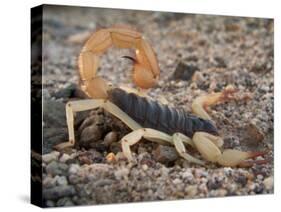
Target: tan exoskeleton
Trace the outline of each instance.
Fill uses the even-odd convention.
[[[267,160],[247,161],[247,159],[256,157],[265,154],[264,152],[244,152],[236,150],[228,149],[221,152],[221,148],[223,144],[223,139],[219,136],[216,128],[206,111],[207,107],[229,100],[234,98],[235,89],[230,86],[226,87],[222,92],[214,93],[196,98],[192,104],[192,110],[195,115],[191,115],[185,111],[163,105],[157,102],[120,89],[108,86],[105,80],[95,75],[99,64],[99,56],[103,54],[109,47],[114,46],[120,48],[131,48],[135,49],[135,55],[133,71],[133,80],[136,85],[144,90],[152,87],[157,84],[160,72],[155,53],[149,43],[144,39],[140,33],[128,27],[111,27],[113,28],[102,29],[94,33],[85,44],[79,56],[79,69],[81,81],[81,89],[93,99],[68,102],[66,105],[66,113],[69,136],[69,141],[58,145],[55,148],[59,150],[68,147],[73,147],[75,143],[74,128],[74,113],[101,107],[124,122],[133,131],[121,139],[122,150],[126,158],[131,162],[133,159],[130,147],[135,144],[143,138],[150,141],[157,142],[164,145],[174,145],[180,156],[193,163],[204,165],[205,162],[194,157],[186,151],[185,144],[197,149],[205,160],[218,163],[224,166],[250,166],[256,163],[265,163]]]

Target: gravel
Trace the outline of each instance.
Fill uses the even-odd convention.
[[[273,20],[263,19],[198,15],[168,14],[157,12],[127,11],[46,6],[44,18],[44,77],[43,81],[44,91],[44,143],[43,168],[43,190],[44,204],[49,207],[134,202],[145,201],[183,199],[262,194],[272,194],[274,189],[273,142],[273,82]],[[198,96],[220,90],[230,83],[239,88],[239,95],[244,96],[241,101],[233,101],[214,106],[210,112],[225,143],[223,147],[251,151],[267,150],[268,163],[247,168],[231,168],[209,163],[204,167],[192,164],[178,156],[173,147],[160,146],[143,140],[132,147],[135,163],[128,164],[121,151],[119,140],[130,131],[124,124],[101,109],[83,113],[77,113],[75,119],[75,129],[77,144],[75,148],[57,152],[51,148],[55,144],[67,141],[67,134],[64,105],[67,101],[86,98],[78,89],[77,58],[87,34],[102,26],[111,26],[117,23],[132,25],[142,32],[152,45],[157,55],[161,71],[159,85],[147,93],[151,98],[167,102],[171,106],[182,107],[187,111],[191,111],[191,101]],[[131,85],[130,62],[120,57],[133,54],[130,50],[112,48],[101,58],[99,74],[115,85]],[[116,153],[116,161],[107,161],[106,156],[111,152]],[[188,148],[188,152],[200,159],[198,152]]]

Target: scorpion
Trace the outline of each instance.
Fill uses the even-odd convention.
[[[90,99],[71,101],[66,104],[66,115],[69,137],[69,141],[56,145],[54,149],[61,150],[68,147],[73,147],[75,143],[74,124],[74,115],[77,112],[98,108],[102,108],[125,123],[132,131],[121,139],[122,152],[129,162],[134,161],[130,147],[138,142],[143,138],[149,141],[156,142],[163,145],[173,145],[180,156],[190,162],[201,165],[205,165],[206,161],[216,163],[222,166],[236,167],[234,166],[248,167],[258,164],[267,163],[265,159],[254,160],[256,157],[264,155],[266,152],[245,152],[233,149],[222,150],[223,140],[219,135],[218,130],[207,111],[208,107],[233,99],[237,90],[232,86],[228,86],[220,92],[215,92],[202,96],[197,97],[192,103],[192,114],[178,108],[171,107],[148,98],[137,92],[114,86],[105,81],[102,77],[96,75],[99,64],[100,56],[105,53],[107,49],[113,46],[119,48],[131,48],[135,50],[135,57],[123,56],[133,61],[132,80],[139,89],[149,89],[156,85],[160,74],[160,70],[155,52],[148,41],[139,32],[132,28],[127,26],[113,26],[113,27],[101,29],[93,33],[85,43],[78,58],[78,64],[80,76],[80,87]],[[199,152],[205,161],[197,158],[188,153],[186,147],[189,146],[194,148]]]

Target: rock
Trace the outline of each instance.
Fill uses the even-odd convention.
[[[53,175],[51,176],[60,175],[66,175],[66,173],[68,169],[68,165],[54,161],[53,161],[46,166],[46,171],[47,173]]]
[[[65,206],[74,206],[74,204],[70,198],[69,197],[66,197],[59,199],[56,204],[56,206],[60,207]]]
[[[63,163],[67,162],[70,158],[71,160],[71,156],[69,154],[65,154],[65,153],[60,157],[59,161]]]
[[[273,176],[271,176],[269,177],[265,179],[264,179],[263,183],[265,187],[266,190],[271,191],[272,190],[274,185],[274,181]]]
[[[256,194],[260,194],[263,193],[264,189],[264,186],[261,184],[257,184],[255,188],[254,187],[254,191]]]
[[[255,183],[251,181],[252,182],[249,182],[247,186],[248,186],[249,190],[254,191],[256,187],[256,184]]]
[[[183,183],[181,182],[183,181],[178,178],[177,178],[172,181],[173,183],[173,184],[177,185]]]
[[[160,172],[163,178],[164,177],[165,178],[169,176],[169,174],[170,170],[164,166],[160,169]]]
[[[105,137],[104,138],[104,143],[106,146],[110,146],[112,143],[117,142],[118,138],[118,136],[117,132],[113,131],[112,131],[108,133],[107,133]]]
[[[71,164],[69,170],[68,169],[69,174],[75,174],[80,170],[80,166],[77,164]]]
[[[104,158],[102,154],[94,149],[91,149],[91,150],[83,152],[78,155],[78,160],[82,166],[84,164],[101,163],[104,159]]]
[[[233,168],[229,167],[222,168],[224,169],[224,174],[227,176],[232,176],[233,172]]]
[[[55,207],[55,205],[54,201],[50,200],[47,200],[45,204],[47,208],[48,207]]]
[[[227,191],[226,189],[218,189],[217,191],[217,195],[215,196],[222,197],[226,196],[228,192]]]
[[[49,91],[45,89],[42,89],[42,96],[44,100],[52,98],[51,97]]]
[[[68,140],[67,136],[68,136],[66,125],[65,106],[63,103],[51,100],[45,100],[43,106],[43,120],[44,124],[43,133],[43,154],[48,153],[52,151],[53,150],[53,146],[57,144]]]
[[[50,176],[45,176],[47,177],[44,177],[42,184],[44,188],[50,188],[56,186],[56,179]]]
[[[267,67],[266,63],[258,62],[256,63],[251,67],[249,71],[257,74],[264,74],[268,71],[269,71]]]
[[[91,157],[86,154],[82,154],[84,155],[79,155],[78,158],[80,165],[89,164],[91,164],[93,162],[91,158]]]
[[[83,175],[82,177],[75,174],[71,174],[68,178],[69,182],[69,184],[78,185],[76,184],[83,183],[85,179],[85,178]]]
[[[191,171],[189,169],[187,170],[184,172],[183,171],[182,177],[183,179],[187,179],[188,181],[192,181],[194,177]]]
[[[118,152],[117,152],[115,156],[117,162],[118,161],[126,161],[127,159],[123,153],[122,150]]]
[[[197,84],[201,84],[205,82],[203,81],[206,81],[204,76],[203,75],[200,71],[195,71],[195,72],[192,77],[192,82],[196,83]]]
[[[60,98],[67,99],[72,98],[75,91],[77,87],[76,84],[73,83],[71,84],[65,88],[60,90],[53,94],[54,97],[58,99]]]
[[[174,147],[159,145],[155,151],[153,151],[153,154],[156,161],[163,163],[168,163],[173,162],[179,158],[179,157]]]
[[[246,176],[242,175],[237,176],[234,180],[236,181],[236,182],[241,184],[241,186],[245,186],[246,185],[248,180]]]
[[[154,20],[155,21],[162,27],[167,26],[168,23],[172,21],[179,20],[185,17],[185,14],[183,13],[167,13],[159,12],[155,12],[153,16]]]
[[[68,182],[65,176],[58,176],[58,175],[55,177],[57,185],[59,186],[63,185],[67,185],[68,183]]]
[[[148,165],[147,164],[143,164],[142,167],[142,168],[145,172],[148,168]]]
[[[48,153],[52,151],[53,150],[53,146],[63,142],[66,142],[68,139],[68,134],[65,111],[65,103],[60,102],[51,100],[46,100],[48,101],[44,101],[43,118],[44,123],[43,134],[43,154]],[[83,120],[88,116],[89,112],[90,111],[82,111],[84,112],[79,112],[75,117],[74,121],[74,125],[75,127],[80,125]]]
[[[46,154],[42,155],[42,158],[43,162],[48,163],[49,163],[54,160],[57,160],[60,153],[56,151],[53,151],[53,152]]]
[[[144,158],[140,160],[140,164],[142,165],[146,165],[148,167],[154,167],[156,163],[155,160],[148,158]]]
[[[114,181],[110,179],[101,179],[94,182],[94,187],[103,187],[107,185],[111,185],[116,181]]]
[[[238,24],[232,23],[228,23],[226,24],[225,25],[225,30],[229,32],[235,32],[240,30],[241,28]]]
[[[65,108],[65,104],[57,101],[49,100],[45,100],[43,106],[43,116],[44,126],[47,128],[61,128],[66,127],[66,121]]]
[[[263,133],[254,123],[250,122],[246,127],[246,131],[248,135],[248,136],[252,141],[256,143],[256,142],[259,143],[263,141],[264,137],[265,137]]]
[[[192,198],[196,196],[198,191],[197,186],[195,185],[187,185],[186,189],[185,190],[190,198]]]
[[[224,59],[220,57],[216,57],[214,58],[215,62],[215,66],[219,68],[227,68],[227,65]]]
[[[51,153],[49,152],[53,151],[53,148],[54,146],[60,143],[67,141],[68,137],[68,135],[67,128],[54,127],[46,128],[44,126],[43,131],[43,154]]]
[[[115,177],[118,181],[119,180],[127,179],[129,174],[129,169],[125,167],[122,167],[120,168],[114,172]]]
[[[99,152],[93,149],[92,148],[89,152],[90,154],[91,160],[92,158],[93,163],[101,163],[104,159],[103,155]]]
[[[115,142],[111,144],[109,148],[110,152],[114,153],[115,154],[119,154],[117,153],[122,152],[121,144],[119,142]]]
[[[178,79],[188,81],[191,79],[195,71],[198,71],[199,69],[196,65],[188,64],[183,62],[179,62],[173,75],[174,80],[175,79]]]
[[[77,84],[71,83],[70,85],[65,88],[60,90],[53,95],[56,99],[62,98],[67,100],[71,98],[79,98],[83,99],[87,98],[87,95],[81,90]]]
[[[44,189],[43,190],[43,198],[46,199],[51,200],[55,200],[62,197],[65,197],[74,195],[76,192],[74,187],[70,185],[64,185],[62,186],[57,186],[52,188]]]
[[[90,125],[92,126],[89,126],[84,129],[83,130],[80,137],[79,144],[80,146],[87,147],[94,147],[93,145],[102,138],[102,133],[101,128],[95,125]]]
[[[258,180],[263,180],[264,176],[263,178],[263,175],[259,174],[256,176]]]
[[[208,189],[210,190],[219,189],[222,185],[222,181],[215,177],[215,178],[210,179],[207,184]]]
[[[241,145],[240,144],[239,137],[237,136],[229,135],[224,138],[224,142],[227,148],[234,148]]]
[[[112,165],[105,164],[101,163],[94,163],[92,164],[87,166],[86,168],[92,172],[98,174],[102,175],[101,176],[110,172],[112,169],[113,168]],[[123,171],[124,166],[123,168],[121,168]]]
[[[195,169],[194,175],[196,178],[207,177],[208,176],[208,172],[202,169]]]
[[[252,167],[253,174],[256,176],[260,175],[264,177],[262,178],[266,178],[266,175],[267,177],[270,173],[270,170],[262,165],[254,165],[256,166]],[[263,159],[265,158],[260,158]]]

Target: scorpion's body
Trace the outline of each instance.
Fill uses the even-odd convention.
[[[114,88],[109,91],[109,100],[116,105],[144,128],[150,128],[154,129],[170,134],[177,132],[187,135],[188,137],[192,137],[195,132],[206,132],[210,133],[214,135],[218,135],[218,131],[211,121],[203,119],[185,111],[184,109],[171,107],[162,104],[156,101],[137,95],[134,93],[129,93],[119,88]]]
[[[235,99],[233,95],[236,91],[232,86],[228,86],[221,92],[214,93],[207,95],[197,97],[192,104],[192,111],[196,116],[190,114],[180,109],[175,109],[157,102],[120,89],[111,87],[103,78],[96,75],[99,63],[99,58],[106,50],[112,46],[120,48],[131,48],[135,49],[135,58],[125,56],[134,62],[132,76],[134,82],[140,89],[147,89],[156,85],[159,79],[160,71],[156,55],[150,45],[139,32],[129,27],[114,27],[99,30],[92,35],[83,47],[78,59],[79,72],[82,91],[92,99],[86,100],[68,102],[66,106],[66,111],[67,123],[69,134],[69,141],[58,145],[55,148],[59,150],[68,147],[73,147],[75,143],[74,120],[74,113],[101,107],[118,118],[126,124],[133,131],[121,139],[121,144],[124,155],[129,161],[133,161],[132,153],[129,147],[135,144],[143,138],[155,142],[162,144],[174,145],[180,156],[189,161],[203,166],[204,162],[190,155],[186,150],[185,146],[189,145],[196,149],[201,153],[202,157],[208,161],[218,163],[224,166],[251,166],[256,162],[249,162],[244,160],[265,154],[261,152],[243,152],[236,150],[229,149],[221,151],[223,140],[218,134],[218,132],[206,110],[208,106],[214,105],[230,99]],[[263,160],[256,161],[262,163],[267,162]]]

